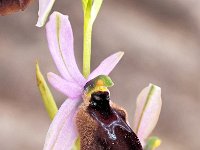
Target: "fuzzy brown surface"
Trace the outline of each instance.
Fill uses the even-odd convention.
[[[22,11],[32,2],[34,1],[32,0],[0,0],[0,15],[7,15],[18,11]]]
[[[82,103],[77,114],[76,118],[76,122],[78,130],[80,136],[81,150],[94,150],[98,149],[97,145],[98,145],[95,140],[95,136],[96,137],[98,133],[99,135],[98,126],[99,126],[98,124],[91,116],[88,112],[87,108],[88,106],[88,104]],[[127,122],[127,118],[128,118],[126,110],[121,107],[118,105],[112,102],[110,102],[111,107],[113,108],[124,121]],[[99,149],[101,149],[100,147]]]
[[[88,114],[87,110],[87,106],[83,103],[79,108],[76,119],[76,123],[80,137],[81,146],[81,150],[94,150],[96,149],[95,145],[94,136],[96,131],[98,127],[98,124],[91,118],[90,114]]]

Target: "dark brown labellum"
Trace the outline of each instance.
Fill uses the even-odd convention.
[[[100,91],[96,92],[91,95],[91,102],[89,108],[88,106],[88,111],[91,116],[99,123],[99,126],[96,132],[97,133],[95,139],[96,139],[97,149],[108,150],[141,150],[142,148],[140,143],[139,140],[136,135],[121,116],[120,115],[117,111],[110,107],[109,102],[110,98],[109,97],[109,93]]]
[[[5,15],[13,13],[18,11],[23,10],[27,7],[29,3],[33,1],[34,0],[0,0],[0,15]]]
[[[98,91],[91,94],[90,102],[88,107],[87,108],[83,107],[84,111],[82,109],[78,112],[77,119],[77,124],[79,133],[81,140],[81,150],[88,150],[86,149],[95,150],[142,150],[142,147],[140,142],[137,136],[136,135],[128,125],[126,122],[126,114],[124,110],[113,105],[110,105],[110,101],[109,92],[105,91]]]

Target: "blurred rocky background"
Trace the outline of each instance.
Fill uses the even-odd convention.
[[[200,132],[199,126],[200,122],[200,39],[200,0],[195,0],[105,0],[99,15],[95,23],[93,32],[92,59],[92,68],[95,68],[104,58],[113,53],[119,51],[125,51],[123,59],[111,74],[113,80],[115,85],[111,90],[113,100],[127,109],[130,121],[132,123],[136,98],[140,91],[151,82],[162,87],[162,95],[163,105],[161,115],[157,126],[152,135],[158,135],[162,140],[162,144],[159,150],[196,150],[200,148],[200,144],[199,140]],[[36,1],[24,11],[12,15],[0,17],[0,150],[36,150],[42,149],[46,133],[49,127],[50,121],[44,108],[36,85],[35,72],[35,62],[38,60],[44,75],[50,71],[58,73],[49,52],[44,28],[36,28],[35,26],[37,19],[38,1]],[[75,41],[75,52],[80,70],[82,67],[82,31],[83,19],[81,0],[61,0],[56,2],[53,9],[69,15],[73,29]],[[67,98],[52,88],[56,101],[59,106]]]

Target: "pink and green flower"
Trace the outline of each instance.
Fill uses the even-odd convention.
[[[83,89],[86,82],[94,78],[99,75],[109,75],[109,74],[120,60],[123,55],[123,52],[118,52],[110,56],[101,62],[99,66],[89,75],[87,79],[83,77],[77,66],[74,54],[73,41],[73,35],[70,23],[67,16],[65,16],[55,11],[51,16],[49,21],[46,26],[47,36],[49,47],[51,53],[58,70],[60,71],[60,76],[53,73],[49,72],[47,76],[50,83],[54,87],[68,97],[62,105],[58,111],[50,126],[46,139],[44,147],[45,150],[54,149],[71,149],[71,148],[78,137],[78,133],[76,128],[75,119],[77,110],[79,106],[82,102]],[[137,100],[137,104],[136,111],[134,119],[134,130],[143,144],[144,145],[147,138],[152,131],[156,124],[160,113],[161,105],[161,92],[160,88],[151,84],[143,90],[139,95]]]
[[[49,49],[60,75],[50,72],[47,75],[48,80],[54,88],[64,94],[67,98],[58,110],[52,95],[39,69],[38,64],[36,69],[38,84],[46,108],[52,121],[47,134],[44,146],[44,150],[62,150],[80,149],[74,146],[79,136],[75,120],[78,108],[83,101],[82,98],[85,84],[92,79],[100,75],[109,75],[110,73],[118,63],[122,57],[124,53],[120,52],[115,53],[103,60],[97,68],[90,73],[91,38],[92,26],[102,3],[102,0],[82,0],[84,16],[84,29],[83,52],[83,75],[77,65],[74,53],[74,45],[72,29],[68,17],[58,12],[54,12],[50,17],[49,21],[46,25],[46,30]],[[162,105],[161,96],[161,88],[150,83],[147,87],[142,90],[137,99],[133,127],[132,128],[139,138],[145,150],[153,150],[160,145],[160,140],[156,137],[148,138],[155,127],[158,120]],[[39,16],[37,26],[43,26],[53,5],[56,0],[41,0],[39,3]]]

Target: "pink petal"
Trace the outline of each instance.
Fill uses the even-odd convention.
[[[108,75],[114,68],[120,60],[124,54],[124,52],[118,52],[110,56],[103,60],[99,66],[89,75],[88,80],[90,80],[98,76],[99,75]]]
[[[52,8],[55,1],[56,0],[39,0],[39,7],[38,16],[38,20],[36,26],[41,27],[42,27],[45,23]]]
[[[160,114],[162,104],[161,95],[161,91],[160,87],[150,84],[150,85],[142,90],[137,99],[135,116],[134,117],[134,130],[138,136],[141,142],[144,143],[144,141],[150,134],[156,125]]]
[[[75,117],[78,106],[79,105],[81,100],[79,99],[67,99],[62,105],[59,110],[51,124],[48,131],[45,142],[44,146],[44,150],[70,150],[78,135],[75,123]]]
[[[78,83],[79,85],[84,86],[85,80],[85,79],[79,70],[75,60],[73,42],[73,35],[71,25],[68,19],[68,16],[63,15],[57,12],[54,12],[50,17],[50,21],[46,24],[47,37],[50,51],[57,67],[63,78],[69,81]]]
[[[69,97],[72,98],[80,97],[81,93],[82,95],[83,88],[82,88],[77,84],[73,82],[67,81],[55,74],[51,72],[50,72],[47,74],[48,80],[55,89],[56,87],[56,89],[64,94]]]

